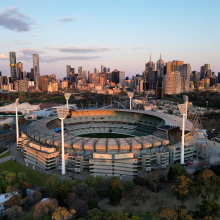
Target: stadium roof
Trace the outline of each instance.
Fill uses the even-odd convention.
[[[39,105],[31,105],[30,103],[26,102],[25,103],[19,104],[18,105],[18,112],[22,112],[23,116],[24,115],[33,111],[37,111],[41,109],[40,108]],[[2,107],[0,107],[0,112],[15,112],[15,103],[13,103]]]

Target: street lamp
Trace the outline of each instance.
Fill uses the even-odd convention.
[[[18,149],[18,144],[19,132],[18,119],[18,111],[17,110],[19,98],[17,98],[15,102],[15,106],[16,116],[16,133],[17,147]]]
[[[127,94],[130,100],[130,111],[131,109],[131,100],[133,97],[134,93],[132,92],[127,92]]]
[[[66,108],[68,108],[68,101],[71,95],[71,93],[66,93],[64,94],[66,101]]]
[[[66,118],[69,111],[69,109],[67,108],[57,108],[57,110],[58,116],[61,121],[61,128],[62,144],[62,175],[65,175],[65,161],[64,146],[64,119]]]
[[[181,115],[183,115],[182,130],[182,139],[181,154],[181,164],[184,164],[184,142],[185,126],[185,120],[187,117],[187,109],[188,97],[188,95],[186,99],[185,97],[185,102],[184,104],[180,104],[178,105]]]

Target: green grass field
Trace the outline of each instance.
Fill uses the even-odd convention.
[[[83,137],[94,138],[122,138],[133,137],[129,135],[120,134],[112,133],[90,133],[92,134],[87,134],[79,135],[79,137]]]
[[[13,172],[16,173],[22,172],[26,173],[27,177],[30,179],[30,183],[33,185],[43,186],[47,183],[46,182],[50,176],[51,175],[43,174],[41,173],[30,169],[24,166],[23,166],[17,162],[13,161],[14,160],[10,160],[1,164],[0,165],[0,172],[7,171]]]
[[[5,153],[0,156],[0,160],[1,159],[10,155],[10,151],[9,151]]]

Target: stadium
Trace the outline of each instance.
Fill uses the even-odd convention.
[[[88,172],[95,176],[99,175],[106,176],[134,176],[141,172],[146,172],[160,168],[165,168],[170,163],[180,160],[181,129],[182,125],[181,117],[150,111],[128,110],[113,109],[109,110],[90,110],[70,110],[67,117],[64,121],[65,133],[65,163],[67,171],[78,173]],[[19,147],[24,154],[25,163],[45,169],[61,169],[61,135],[60,130],[61,124],[60,119],[54,116],[32,122],[22,133],[19,143]],[[185,158],[189,159],[196,155],[199,148],[193,145],[195,136],[192,133],[194,124],[187,119],[185,128],[187,137],[193,137],[187,139],[191,142],[185,144]]]

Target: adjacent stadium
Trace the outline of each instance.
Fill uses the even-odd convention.
[[[88,172],[95,176],[101,175],[104,176],[134,176],[141,172],[146,172],[160,168],[165,168],[170,162],[174,162],[180,160],[181,133],[182,121],[181,117],[150,111],[128,110],[113,109],[109,110],[90,110],[70,110],[68,116],[64,121],[65,133],[65,163],[67,171],[78,173]],[[44,169],[61,169],[61,136],[60,129],[61,125],[60,120],[57,116],[53,116],[32,122],[22,133],[21,138],[19,138],[19,148],[24,154],[25,162],[34,166],[38,166]],[[195,134],[193,134],[193,123],[186,119],[186,138],[185,151],[185,156],[186,160],[191,158],[197,154],[204,155],[204,145],[195,144]]]

